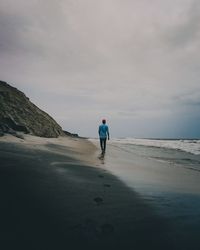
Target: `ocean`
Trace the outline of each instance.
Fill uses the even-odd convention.
[[[181,166],[192,169],[196,171],[200,171],[200,140],[189,139],[185,140],[181,139],[173,139],[169,140],[165,139],[143,139],[127,138],[122,139],[112,139],[111,143],[112,145],[130,153],[136,154],[146,158],[153,159],[157,161],[166,162],[171,164],[175,164]]]

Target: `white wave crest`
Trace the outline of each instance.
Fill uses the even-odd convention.
[[[155,147],[171,149],[180,150],[191,153],[196,155],[200,155],[200,140],[169,140],[151,139],[138,139],[130,138],[127,138],[123,139],[114,139],[111,141],[115,143],[128,144],[137,145]]]

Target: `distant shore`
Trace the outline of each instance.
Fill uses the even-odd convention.
[[[163,215],[157,211],[151,203],[146,200],[127,183],[125,178],[120,180],[120,172],[124,167],[121,152],[109,145],[105,158],[100,157],[98,146],[84,139],[65,137],[54,139],[42,138],[26,135],[24,139],[17,138],[10,135],[0,137],[0,182],[1,202],[0,213],[1,217],[0,232],[1,245],[9,249],[19,248],[24,249],[140,249],[189,249],[187,244],[191,244],[192,249],[196,249],[196,235],[194,235],[193,242],[187,242],[183,239],[176,239],[182,233],[173,231],[175,226]],[[149,171],[142,167],[141,161],[141,168],[135,169],[138,175],[142,171],[141,176]],[[133,164],[137,167],[138,161],[137,156]],[[158,171],[159,167],[154,170]]]

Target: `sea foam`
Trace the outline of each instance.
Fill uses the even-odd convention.
[[[173,149],[177,150],[181,150],[186,152],[191,153],[195,155],[200,155],[200,140],[172,140],[154,139],[141,139],[129,138],[125,138],[123,139],[112,139],[112,143],[113,142],[124,144],[136,145],[141,146],[145,146],[161,148]]]

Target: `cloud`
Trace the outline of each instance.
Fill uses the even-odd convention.
[[[35,0],[26,1],[0,0],[0,62],[1,78],[15,85],[26,93],[38,105],[54,116],[62,125],[66,129],[71,128],[84,135],[95,135],[96,131],[94,128],[100,119],[105,116],[109,118],[115,135],[122,134],[151,136],[158,131],[162,137],[172,134],[174,124],[190,113],[196,116],[191,110],[194,105],[198,105],[200,87],[199,82],[200,75],[199,67],[200,63],[199,50],[199,11],[200,5],[197,0],[155,0],[151,1],[145,0],[137,1],[123,0],[72,0],[43,0],[39,1]],[[126,120],[127,130],[123,129],[123,119]]]
[[[192,46],[198,46],[198,41],[200,37],[200,17],[199,13],[200,9],[200,3],[197,1],[191,1],[191,5],[185,11],[181,11],[178,16],[180,18],[174,23],[169,25],[168,29],[166,33],[165,39],[167,39],[170,45],[176,49],[184,49],[189,48]]]
[[[195,90],[197,91],[193,91],[189,93],[186,93],[180,96],[177,96],[176,98],[181,105],[189,106],[192,105],[196,105],[200,106],[200,90]]]

